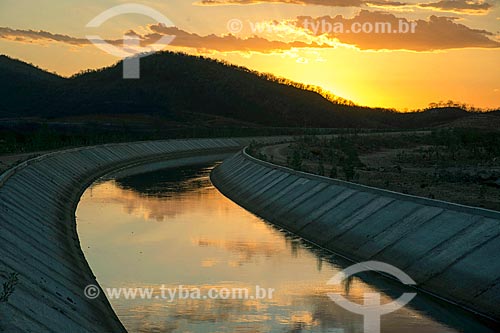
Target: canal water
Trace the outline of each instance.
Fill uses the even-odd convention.
[[[326,293],[338,293],[352,302],[363,303],[364,293],[380,293],[382,303],[387,303],[412,290],[404,288],[395,282],[373,273],[363,273],[347,280],[340,286],[327,284],[328,280],[352,263],[330,253],[321,250],[255,216],[223,196],[210,182],[209,175],[214,165],[200,165],[156,171],[117,179],[109,178],[100,180],[87,189],[81,199],[76,213],[79,236],[86,258],[116,313],[129,332],[321,332],[344,333],[363,332],[363,317],[346,310],[331,300]],[[489,324],[457,308],[419,293],[408,305],[381,318],[382,333],[395,333],[496,332]]]

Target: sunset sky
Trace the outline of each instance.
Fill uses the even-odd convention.
[[[175,36],[172,42],[163,48],[212,57],[307,84],[317,85],[333,93],[362,105],[392,107],[402,110],[425,107],[431,102],[453,100],[484,108],[500,107],[500,5],[498,0],[224,0],[151,0],[134,2],[154,9],[169,19],[174,26],[161,25],[153,19],[137,14],[122,15],[111,19],[97,28],[86,27],[91,20],[107,9],[130,2],[115,0],[38,0],[0,0],[0,53],[35,64],[42,68],[67,76],[88,68],[97,68],[113,64],[120,59],[99,49],[85,38],[89,35],[99,35],[111,43],[121,44],[125,34],[132,32],[141,39],[142,45],[151,47],[163,35]],[[346,32],[354,28],[353,23],[373,28],[377,24],[391,24],[391,33],[364,32],[358,33]],[[415,32],[394,32],[401,24],[405,25],[415,24]],[[341,24],[345,31],[338,31]],[[332,32],[330,26],[338,29]]]

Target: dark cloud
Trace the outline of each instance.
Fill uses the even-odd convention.
[[[384,49],[393,50],[402,49],[418,51],[425,51],[472,47],[489,48],[500,48],[500,43],[490,38],[493,34],[485,30],[473,29],[455,22],[455,18],[431,16],[428,20],[420,20],[414,21],[415,27],[414,33],[395,33],[394,29],[398,29],[400,25],[408,26],[412,23],[405,18],[398,18],[392,14],[362,10],[359,14],[351,18],[346,18],[341,15],[333,17],[328,16],[316,18],[305,16],[299,17],[296,23],[300,27],[305,28],[318,36],[325,32],[330,38],[336,38],[343,43],[357,46],[361,49],[379,50]],[[391,28],[388,32],[354,33],[349,29],[353,24],[373,26],[385,24],[389,24]],[[330,28],[330,26],[344,26],[343,32],[322,29],[323,27]]]
[[[328,46],[314,43],[310,44],[298,41],[285,42],[277,41],[273,41],[260,37],[241,38],[231,35],[220,36],[214,35],[201,36],[197,34],[187,32],[175,27],[167,27],[159,24],[149,26],[150,33],[144,35],[140,35],[132,31],[125,33],[129,36],[135,36],[139,38],[142,46],[146,46],[154,44],[163,36],[175,36],[175,39],[169,44],[173,46],[184,47],[225,52],[236,51],[251,51],[265,53],[296,48],[308,47],[319,48]],[[76,46],[84,46],[92,44],[88,39],[74,37],[42,31],[28,30],[20,30],[0,27],[0,39],[26,43],[37,43],[42,44],[54,42],[58,42]],[[107,40],[105,42],[115,45],[123,45],[123,39]]]
[[[338,7],[359,7],[366,3],[370,1],[362,0],[201,0],[195,4],[206,6],[236,5],[244,5],[277,3],[286,4],[309,5],[316,5]],[[396,6],[400,5],[400,2],[389,1],[371,1],[378,4],[391,6],[392,3]]]
[[[139,39],[142,46],[151,46],[164,36],[175,36],[170,45],[180,47],[193,48],[203,51],[238,52],[255,52],[266,53],[289,50],[293,48],[328,48],[333,46],[335,39],[342,43],[356,46],[363,50],[401,50],[426,51],[473,47],[486,48],[500,48],[500,43],[493,39],[494,35],[486,30],[472,29],[462,24],[457,23],[455,18],[432,16],[427,20],[410,21],[405,18],[401,18],[389,13],[361,10],[356,16],[349,18],[339,15],[333,17],[327,16],[314,18],[309,16],[298,17],[294,23],[297,30],[308,32],[311,43],[294,40],[287,41],[273,40],[258,36],[246,38],[240,38],[233,35],[218,36],[213,34],[204,36],[182,30],[176,27],[167,27],[160,24],[150,25],[146,34],[140,35],[132,31],[127,32],[128,36],[135,36]],[[57,42],[75,46],[83,46],[92,44],[88,39],[50,33],[45,31],[19,30],[8,28],[0,28],[0,39],[29,43],[37,43],[41,44]],[[359,32],[353,31],[354,23],[358,28],[366,25],[372,27],[372,31]],[[114,45],[123,45],[123,39],[105,41]],[[404,26],[405,31],[394,31]],[[316,36],[320,36],[318,42],[314,42]],[[415,26],[412,33],[410,27]],[[344,29],[339,31],[339,25]]]
[[[365,1],[364,4],[366,4],[368,6],[372,6],[391,7],[396,7],[409,6],[407,5],[409,4],[396,1]]]
[[[494,5],[485,2],[464,0],[441,0],[441,1],[429,3],[422,3],[418,5],[419,7],[431,9],[439,11],[446,11],[462,13],[480,14],[487,13]]]
[[[310,44],[304,42],[296,41],[289,42],[273,41],[256,36],[244,39],[233,36],[235,35],[218,36],[213,34],[205,36],[201,36],[196,34],[187,32],[174,27],[167,27],[160,25],[153,25],[149,27],[153,33],[145,36],[145,40],[152,43],[163,35],[174,35],[176,36],[171,45],[176,46],[212,50],[224,52],[235,51],[244,51],[267,52],[279,50],[288,50],[292,48],[312,47],[316,48],[329,47],[329,46],[314,43]]]
[[[0,27],[0,39],[26,43],[36,43],[41,44],[54,42],[58,42],[76,46],[83,46],[92,44],[91,41],[86,38],[81,38],[60,34],[56,34],[41,30],[28,30],[14,29],[6,27]],[[116,40],[106,40],[107,43],[114,45],[123,45],[123,39]],[[128,36],[133,35],[132,30],[124,34]]]
[[[87,44],[91,43],[86,39],[82,38],[75,38],[70,36],[59,34],[53,34],[45,31],[25,30],[18,30],[5,27],[0,27],[0,38],[14,41],[23,42],[33,42],[37,41],[56,42],[60,42],[78,46],[83,44]]]
[[[478,0],[441,0],[437,2],[423,3],[417,3],[419,4],[387,0],[201,0],[194,4],[205,6],[240,5],[245,5],[277,3],[284,4],[311,5],[316,5],[336,7],[382,7],[390,9],[391,7],[396,8],[404,6],[415,7],[430,9],[437,11],[444,11],[471,14],[486,14],[494,5]]]

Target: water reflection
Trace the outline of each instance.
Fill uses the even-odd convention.
[[[156,294],[162,285],[173,288],[182,285],[187,288],[196,287],[204,291],[213,288],[247,288],[252,291],[256,285],[276,290],[272,299],[176,299],[172,302],[162,299],[114,299],[110,302],[129,332],[362,332],[362,317],[344,310],[326,296],[326,292],[339,292],[361,303],[366,292],[382,292],[382,302],[388,302],[405,292],[393,282],[368,273],[351,278],[345,285],[336,287],[325,285],[328,280],[348,263],[262,221],[221,195],[209,182],[208,174],[212,166],[172,169],[96,183],[84,193],[77,211],[78,230],[86,256],[102,287],[154,287]],[[462,312],[419,296],[408,306],[382,318],[383,332],[493,332]]]
[[[115,184],[122,189],[130,190],[141,195],[151,197],[162,198],[176,196],[181,193],[190,192],[195,192],[200,189],[211,187],[210,179],[205,176],[209,173],[213,166],[206,167],[194,166],[187,166],[180,168],[173,168],[166,172],[163,170],[125,177],[115,180]]]

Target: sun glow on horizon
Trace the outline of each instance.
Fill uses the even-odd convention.
[[[175,30],[167,30],[138,15],[131,15],[103,25],[99,33],[116,41],[124,31],[133,30],[149,43],[156,35],[176,31],[176,40],[166,49],[219,59],[260,72],[268,73],[296,82],[319,87],[335,95],[364,106],[394,108],[402,111],[427,107],[432,102],[452,100],[487,109],[500,107],[500,38],[493,29],[498,26],[499,6],[464,4],[464,9],[454,9],[457,18],[450,18],[438,9],[420,8],[415,5],[397,8],[383,8],[384,12],[372,12],[368,8],[320,6],[305,1],[304,5],[282,4],[277,0],[272,4],[255,4],[248,7],[239,0],[219,1],[223,4],[228,1],[228,6],[210,6],[178,0],[168,4],[152,0],[148,5],[169,16],[176,25]],[[19,4],[0,4],[0,18],[8,27],[0,27],[0,53],[22,60],[67,77],[84,70],[109,66],[121,60],[94,47],[84,37],[88,32],[84,26],[91,18],[113,5],[111,0],[82,4],[75,12],[69,4],[64,6],[67,16],[61,15],[63,9],[48,5],[46,9],[52,20],[41,19],[36,9],[23,0],[19,0]],[[437,32],[421,30],[419,37],[407,36],[341,34],[337,36],[317,34],[306,25],[298,25],[299,20],[312,20],[324,16],[331,22],[357,20],[364,23],[379,19],[415,21],[429,29],[435,25],[436,31],[450,29],[448,40],[440,37]],[[242,21],[241,31],[228,31],[227,21],[236,19]],[[442,38],[443,50],[435,40]]]

